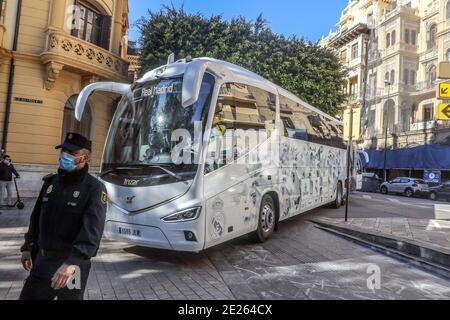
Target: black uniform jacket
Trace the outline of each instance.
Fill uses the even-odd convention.
[[[44,184],[31,216],[29,229],[25,236],[25,243],[21,251],[35,251],[36,246],[46,251],[60,253],[64,256],[68,256],[66,263],[70,265],[78,265],[82,261],[96,256],[103,233],[106,217],[107,195],[104,185],[88,173],[87,165],[84,169],[70,173],[60,170],[58,174],[48,176],[44,178]]]

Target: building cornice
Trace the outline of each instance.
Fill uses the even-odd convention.
[[[367,24],[360,23],[355,26],[348,30],[347,30],[330,41],[330,46],[334,47],[335,48],[339,48],[350,42],[355,39],[362,34],[367,34],[369,31]]]

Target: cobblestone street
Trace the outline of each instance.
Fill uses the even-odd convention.
[[[296,218],[281,224],[279,232],[269,241],[262,245],[254,243],[250,237],[241,238],[199,254],[178,253],[138,247],[104,239],[98,257],[94,259],[85,299],[124,299],[175,300],[184,299],[190,300],[263,299],[450,299],[450,282],[438,277],[318,229],[308,220],[315,216],[327,216],[331,209],[318,209],[305,216]],[[28,221],[31,204],[28,200],[25,211],[4,210],[0,218],[0,299],[17,299],[27,274],[21,268],[19,250]],[[381,271],[381,290],[369,290],[367,284],[369,266],[378,266]]]

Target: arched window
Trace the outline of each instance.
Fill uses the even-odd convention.
[[[76,120],[74,111],[78,95],[74,95],[69,98],[66,103],[64,108],[64,112],[63,125],[61,139],[63,141],[68,133],[71,132],[78,133],[92,140],[92,121],[93,117],[91,108],[89,104],[87,104],[83,115],[82,121],[80,122]]]
[[[449,19],[450,19],[450,1],[448,1],[446,7],[446,18]]]
[[[387,87],[387,83],[386,82],[390,82],[390,74],[391,73],[387,72],[385,73],[385,84]]]
[[[403,78],[404,84],[408,85],[409,83],[409,77],[410,73],[408,69],[404,69],[404,70]]]
[[[390,74],[390,82],[392,86],[395,82],[395,72],[393,69]]]
[[[433,24],[429,29],[428,34],[428,49],[431,49],[436,47],[437,28],[437,24]]]
[[[74,18],[74,23],[72,29],[72,35],[86,41],[109,50],[109,46],[112,23],[112,17],[104,14],[97,8],[86,1],[77,1]]]
[[[435,65],[432,65],[428,70],[427,79],[428,79],[428,83],[431,87],[436,82],[437,76],[437,69]]]
[[[389,32],[386,36],[386,48],[388,48],[390,46],[391,42],[391,35]]]
[[[448,49],[446,53],[446,61],[450,62],[450,49]]]
[[[391,38],[391,45],[394,45],[396,42],[396,31],[394,31],[396,30],[392,31]]]

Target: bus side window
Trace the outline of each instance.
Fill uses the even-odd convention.
[[[281,121],[284,128],[284,136],[295,139],[300,140],[309,141],[310,139],[308,129],[310,127],[309,122],[304,111],[301,106],[297,103],[283,96],[280,96],[280,105]]]
[[[245,155],[264,141],[258,141],[265,137],[269,138],[275,128],[276,110],[276,95],[261,89],[244,84],[232,83],[227,83],[222,85],[219,95],[214,116],[209,146],[207,163],[205,173],[212,172],[232,162]],[[263,135],[258,134],[262,130],[267,134]]]

